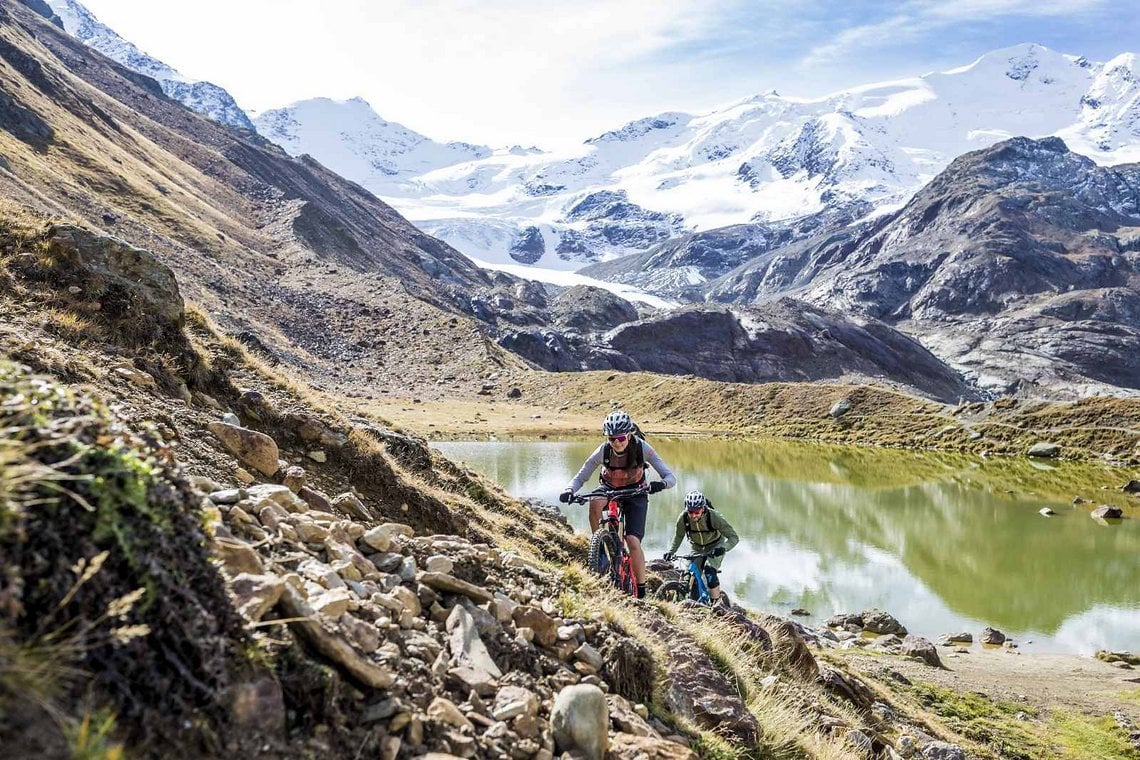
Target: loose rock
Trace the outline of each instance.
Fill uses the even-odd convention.
[[[596,686],[580,684],[563,688],[555,699],[551,714],[551,723],[556,747],[563,752],[580,752],[586,760],[603,760],[609,743],[609,719],[608,706],[604,693]]]

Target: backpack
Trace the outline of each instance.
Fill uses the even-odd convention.
[[[643,438],[637,435],[636,425],[635,432],[631,447],[632,458],[626,469],[632,469],[645,466],[645,461],[642,443]],[[613,451],[608,441],[604,446],[603,453],[603,465],[607,470],[611,469],[610,464]]]
[[[633,422],[633,439],[631,443],[634,445],[632,462],[627,469],[631,469],[645,466],[645,461],[642,443],[646,437],[637,424]],[[603,465],[606,469],[610,469],[610,462],[612,453],[612,448],[608,442],[604,445],[603,454]]]

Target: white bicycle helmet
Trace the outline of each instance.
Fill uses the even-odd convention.
[[[684,503],[686,511],[693,512],[699,511],[707,506],[707,500],[700,490],[692,490],[686,494]]]
[[[634,424],[630,416],[625,412],[621,410],[616,410],[609,413],[604,420],[602,427],[604,435],[609,436],[613,436],[632,433],[634,430]]]

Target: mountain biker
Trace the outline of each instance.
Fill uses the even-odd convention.
[[[609,413],[603,421],[602,430],[607,439],[586,460],[567,488],[559,496],[560,502],[567,503],[598,467],[603,467],[599,482],[610,488],[634,487],[646,483],[646,465],[651,465],[661,479],[648,482],[649,493],[653,494],[676,485],[676,477],[649,443],[644,440],[629,414],[620,409]],[[625,535],[632,567],[637,586],[637,598],[643,598],[645,594],[645,560],[641,542],[644,536],[648,501],[647,495],[643,494],[622,501],[625,518]],[[607,501],[605,497],[590,499],[589,520],[592,532],[596,532],[600,524],[601,512]]]
[[[725,554],[739,543],[739,537],[735,530],[722,514],[711,508],[711,504],[700,490],[692,490],[685,496],[685,509],[678,518],[674,537],[670,548],[664,555],[664,560],[672,560],[686,535],[695,552],[709,555],[704,567],[711,598],[715,604],[720,595],[719,569]]]

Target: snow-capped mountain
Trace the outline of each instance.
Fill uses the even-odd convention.
[[[414,178],[442,167],[491,157],[491,148],[459,142],[439,143],[401,125],[381,119],[362,97],[340,102],[322,97],[263,112],[252,119],[257,131],[293,155],[308,154],[318,158],[328,168],[363,185],[379,196],[417,194],[418,190],[412,183]]]
[[[568,269],[648,249],[678,234],[750,222],[778,222],[841,209],[896,208],[959,155],[1013,136],[1061,136],[1070,147],[1105,165],[1140,160],[1140,66],[1132,53],[1098,64],[1032,43],[990,52],[967,66],[912,78],[857,87],[816,99],[781,96],[774,90],[705,114],[666,113],[633,122],[564,153],[505,151],[420,171],[426,163],[411,153],[394,154],[384,132],[379,145],[361,143],[365,130],[338,120],[309,120],[297,111],[287,150],[312,154],[377,193],[418,225],[478,260],[495,263],[516,262]],[[374,155],[384,155],[401,180],[397,189],[369,166]]]
[[[81,4],[75,0],[46,0],[46,4],[62,21],[64,29],[72,36],[127,68],[155,79],[160,85],[166,95],[217,122],[250,130],[254,129],[252,122],[227,91],[212,83],[187,78],[168,65],[143,52],[102,23]]]

